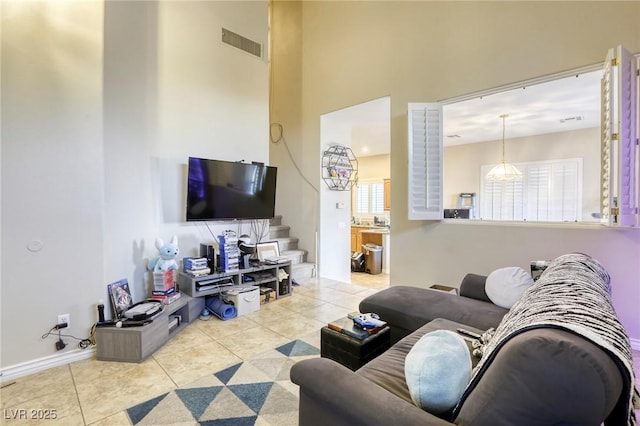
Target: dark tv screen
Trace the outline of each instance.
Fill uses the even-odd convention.
[[[187,221],[245,219],[269,219],[274,218],[277,168],[258,163],[244,163],[189,157],[186,218]]]

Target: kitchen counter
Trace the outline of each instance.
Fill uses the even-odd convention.
[[[351,224],[351,227],[355,228],[368,229],[373,229],[388,230],[389,228],[389,226],[374,225],[358,224]]]
[[[363,234],[366,233],[387,234],[391,233],[390,232],[388,228],[384,227],[374,228],[369,228],[368,226],[368,229],[365,229],[361,231]]]

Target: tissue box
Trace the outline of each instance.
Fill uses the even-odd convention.
[[[256,311],[260,309],[260,292],[258,287],[252,286],[231,290],[225,293],[223,298],[225,302],[235,305],[237,312],[237,316],[241,316]]]

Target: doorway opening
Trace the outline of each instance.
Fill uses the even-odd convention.
[[[390,97],[383,97],[335,111],[321,116],[321,148],[323,152],[335,144],[349,147],[358,159],[358,173],[357,184],[348,191],[332,191],[325,187],[320,192],[320,226],[319,269],[321,276],[377,289],[388,287],[390,268],[391,191],[390,170],[391,143],[390,128]],[[370,260],[364,272],[352,272],[352,256],[359,251]],[[375,253],[370,253],[364,246],[369,246]]]

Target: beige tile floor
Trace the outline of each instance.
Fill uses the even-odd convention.
[[[361,299],[389,285],[387,275],[352,274],[351,283],[347,283],[324,279],[314,279],[294,288],[293,296],[261,306],[259,311],[228,321],[221,321],[214,318],[208,321],[195,321],[143,363],[137,364],[98,361],[94,359],[84,360],[18,379],[13,384],[0,390],[0,402],[4,413],[17,409],[56,409],[57,421],[44,421],[40,424],[87,425],[130,425],[125,409],[246,359],[302,336],[319,336],[318,330],[328,322],[356,310]],[[1,425],[38,424],[34,422],[8,420],[4,414],[0,419]],[[636,376],[640,378],[640,352],[634,352]]]
[[[294,288],[292,296],[262,306],[259,311],[224,322],[214,317],[208,321],[196,320],[145,361],[139,364],[98,361],[92,358],[14,380],[14,384],[0,390],[0,402],[4,413],[17,409],[56,409],[56,422],[42,420],[41,424],[86,425],[130,425],[125,409],[247,359],[303,336],[317,336],[319,345],[319,330],[328,322],[357,310],[361,299],[388,285],[388,276],[363,274],[350,283],[315,278]],[[2,414],[0,424],[14,425],[30,423],[6,419]]]

